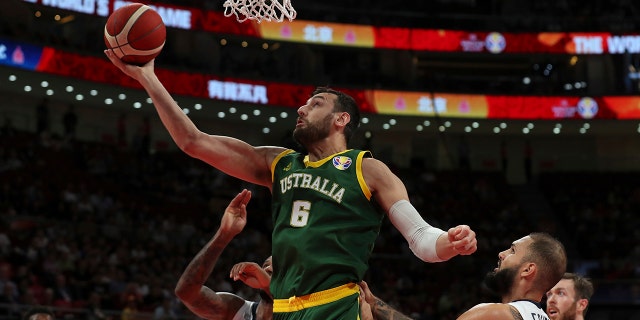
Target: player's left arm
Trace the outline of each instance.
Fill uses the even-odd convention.
[[[423,261],[432,262],[446,261],[457,255],[469,255],[477,250],[477,243],[474,231],[468,225],[460,225],[444,231],[427,223],[409,201],[408,193],[404,184],[383,162],[372,158],[364,158],[362,165],[363,177],[375,200],[387,214],[391,222],[403,235],[407,241],[413,253]]]

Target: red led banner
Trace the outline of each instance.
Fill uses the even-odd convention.
[[[556,96],[552,97],[534,96],[486,96],[487,101],[489,108],[488,118],[505,119],[547,119],[551,120],[556,119],[611,119],[617,117],[615,111],[610,109],[600,98]]]
[[[640,97],[635,96],[613,97],[585,97],[563,96],[546,97],[538,96],[509,96],[419,92],[367,90],[336,88],[345,91],[356,99],[363,112],[370,113],[432,117],[436,116],[448,118],[507,119],[636,119],[640,119]],[[172,94],[204,98],[297,108],[307,100],[314,87],[285,83],[279,83],[232,78],[225,78],[204,74],[180,72],[157,68],[158,77]],[[105,58],[83,56],[76,54],[63,52],[48,47],[43,49],[36,71],[83,79],[91,81],[142,89],[136,81],[125,75]]]
[[[178,72],[160,68],[156,68],[156,74],[168,90],[173,94],[212,99],[229,100],[235,101],[297,108],[306,102],[315,87],[291,84],[218,77],[211,75],[194,73]],[[36,69],[37,71],[83,79],[91,81],[116,85],[132,88],[142,89],[138,82],[125,75],[105,58],[89,57],[45,47]],[[353,96],[358,102],[363,112],[374,112],[375,109],[366,98],[366,92],[362,90],[336,88]],[[223,89],[222,93],[217,92],[216,88]],[[229,89],[236,90],[229,94]]]
[[[532,33],[484,32],[435,29],[415,29],[391,27],[382,27],[299,20],[279,23],[258,23],[251,21],[240,23],[233,17],[225,17],[221,12],[157,3],[150,1],[138,1],[148,4],[160,14],[167,27],[191,30],[201,30],[212,33],[241,35],[279,41],[288,41],[326,45],[442,52],[467,52],[491,54],[518,53],[589,54],[605,54],[640,53],[640,34],[583,33],[554,32]],[[26,2],[35,3],[67,10],[106,17],[115,9],[132,2],[121,0],[104,0],[84,1],[81,6],[75,1],[22,0]]]
[[[448,117],[511,119],[640,119],[640,97],[564,97],[475,95],[463,94],[372,90],[362,90],[338,88],[353,96],[359,103],[363,112],[431,117],[435,116]],[[191,96],[212,99],[226,99],[243,102],[290,107],[297,108],[307,100],[314,87],[291,84],[216,77],[211,75],[171,71],[157,67],[156,71],[160,79],[172,94]],[[82,56],[44,47],[36,71],[141,89],[140,85],[134,80],[126,76],[105,58]],[[236,91],[229,95],[229,87]],[[222,93],[218,94],[215,88],[220,88]]]

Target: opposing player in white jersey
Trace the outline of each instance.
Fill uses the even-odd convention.
[[[462,314],[457,320],[549,320],[549,317],[542,308],[541,303],[543,297],[562,277],[566,269],[567,261],[566,252],[561,242],[546,233],[532,233],[513,242],[510,248],[499,253],[498,267],[488,273],[484,281],[486,288],[501,299],[501,303],[484,303],[476,305]]]

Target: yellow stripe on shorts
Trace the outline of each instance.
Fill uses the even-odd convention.
[[[293,312],[330,303],[359,292],[359,286],[354,283],[350,283],[337,287],[299,297],[294,296],[287,299],[274,299],[273,304],[273,312],[278,313]]]

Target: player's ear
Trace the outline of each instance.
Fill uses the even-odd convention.
[[[341,112],[338,116],[336,120],[336,124],[340,126],[346,126],[350,121],[350,114],[347,112]]]
[[[580,311],[582,314],[587,307],[589,302],[587,299],[579,299],[577,302],[576,306],[577,310],[575,311]]]
[[[524,277],[531,277],[536,275],[537,271],[537,267],[535,263],[531,262],[523,264],[523,265],[521,269],[521,275]]]

